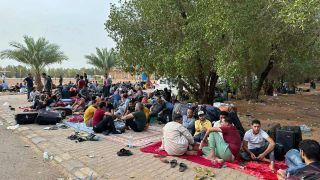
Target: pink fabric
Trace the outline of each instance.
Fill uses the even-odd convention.
[[[268,163],[256,162],[251,162],[245,163],[237,161],[231,163],[229,162],[224,162],[225,166],[242,172],[259,178],[260,179],[275,180],[277,179],[276,172],[275,170],[274,174],[273,172],[269,170],[269,165]],[[214,167],[211,162],[211,161],[206,159],[201,156],[201,152],[198,152],[198,154],[193,156],[189,155],[183,155],[178,157],[184,159],[206,166],[216,168],[221,168],[223,164],[214,165]],[[161,151],[159,152],[155,151],[161,146],[161,141],[156,143],[140,149],[142,152],[163,155],[168,155],[165,151]],[[287,167],[283,161],[281,162],[276,162],[275,165],[276,170],[278,169],[286,169]],[[243,165],[240,164],[242,163]]]
[[[82,115],[76,115],[72,116],[70,119],[69,117],[69,122],[83,122],[83,118]]]

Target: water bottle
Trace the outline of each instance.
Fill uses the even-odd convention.
[[[44,161],[48,161],[49,160],[49,156],[47,151],[46,150],[43,154],[43,159]]]
[[[166,121],[167,122],[169,122],[170,121],[169,116],[167,116]]]
[[[128,142],[128,146],[129,148],[133,148],[133,138],[132,134],[130,134]]]

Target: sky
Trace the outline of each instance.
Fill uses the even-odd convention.
[[[69,60],[65,61],[61,64],[56,64],[49,66],[52,67],[77,68],[86,67],[90,67],[86,62],[84,55],[95,53],[95,48],[110,48],[115,47],[115,42],[109,37],[105,29],[104,24],[109,14],[110,3],[117,3],[119,0],[0,0],[0,51],[7,49],[10,49],[9,42],[15,41],[18,42],[22,42],[24,34],[30,36],[36,39],[40,37],[46,38],[50,43],[54,43],[60,46],[61,50],[68,56]],[[0,66],[13,65],[17,65],[20,63],[10,60],[0,60]]]

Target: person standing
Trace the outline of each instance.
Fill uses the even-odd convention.
[[[59,86],[63,87],[62,86],[63,84],[63,79],[62,75],[60,75],[59,80]]]
[[[51,93],[52,85],[52,81],[51,77],[46,74],[47,73],[42,73],[42,77],[44,78],[44,86],[43,91],[45,91],[49,93],[50,94]]]
[[[110,89],[112,84],[112,80],[110,74],[108,77],[108,74],[105,74],[104,85],[103,91],[104,95],[104,97],[108,97],[110,94]]]
[[[24,80],[24,82],[27,86],[27,97],[28,101],[30,98],[30,94],[32,90],[33,86],[33,78],[30,72],[28,75]]]

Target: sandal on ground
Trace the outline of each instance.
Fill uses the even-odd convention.
[[[179,171],[182,172],[183,172],[188,168],[186,164],[182,163],[180,163],[179,166]]]
[[[129,150],[127,150],[123,148],[121,149],[119,149],[121,150],[117,152],[117,155],[120,156],[129,156],[133,155],[131,151]]]
[[[172,169],[173,168],[177,166],[178,164],[176,159],[174,159],[170,161],[170,165]]]

